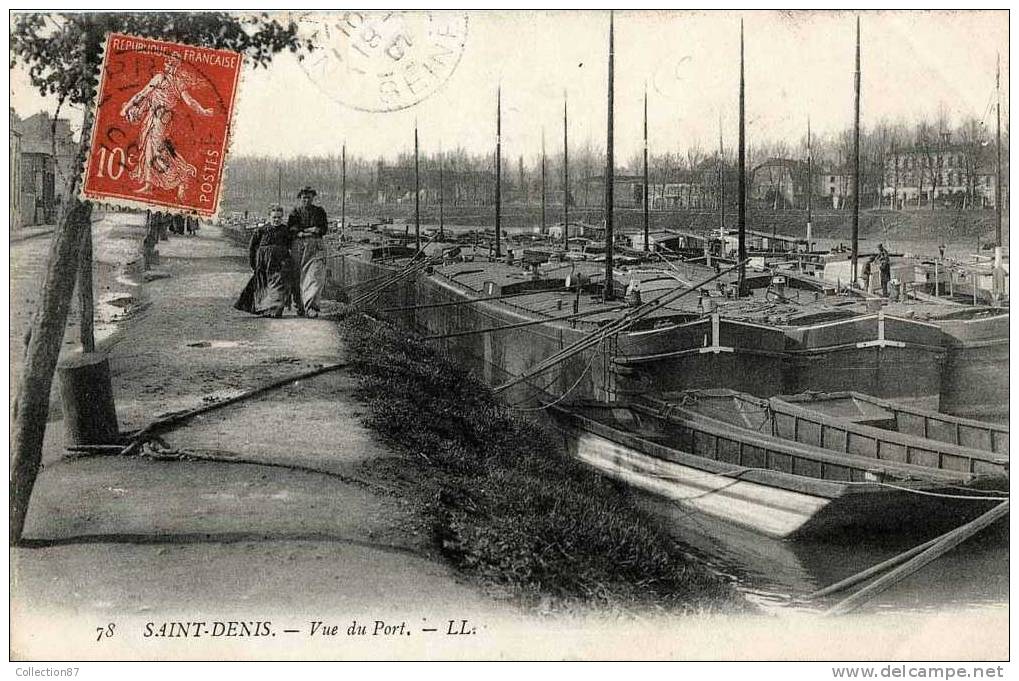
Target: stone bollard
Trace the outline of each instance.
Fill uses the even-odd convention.
[[[89,445],[116,444],[119,438],[119,433],[108,358],[102,353],[81,353],[61,360],[57,368],[64,417],[65,437],[68,445]]]

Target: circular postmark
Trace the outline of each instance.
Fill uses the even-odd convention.
[[[314,46],[312,52],[301,62],[303,70],[323,93],[348,107],[368,112],[390,112],[408,108],[420,102],[441,88],[454,72],[463,54],[469,22],[466,14],[453,12],[399,11],[349,11],[336,15],[307,15],[300,20],[302,31]]]

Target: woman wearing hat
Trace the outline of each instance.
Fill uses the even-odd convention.
[[[302,316],[317,317],[319,312],[319,301],[326,279],[325,248],[322,239],[327,230],[327,217],[324,209],[313,204],[313,200],[317,193],[313,188],[307,186],[298,193],[299,205],[291,212],[288,222],[292,238],[291,255],[294,265],[294,277],[293,292],[298,314]]]

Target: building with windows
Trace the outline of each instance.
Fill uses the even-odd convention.
[[[995,188],[996,165],[993,145],[951,143],[949,133],[943,133],[935,142],[919,141],[910,147],[888,155],[884,166],[882,198],[898,208],[931,204],[967,208],[993,207],[996,203]]]
[[[495,172],[488,171],[461,170],[451,164],[443,169],[441,184],[444,204],[456,206],[473,206],[494,204]],[[375,193],[377,202],[387,204],[413,202],[415,191],[415,169],[413,164],[389,165],[379,161],[376,168]],[[440,174],[437,164],[423,164],[419,165],[417,185],[421,193],[420,200],[425,205],[438,203],[440,188]]]
[[[12,109],[10,113],[12,134],[18,136],[18,221],[11,224],[25,225],[48,224],[56,221],[67,183],[82,170],[77,165],[78,145],[68,119],[54,119],[43,111],[22,120]]]
[[[9,229],[14,229],[22,226],[21,207],[21,134],[15,129],[14,122],[15,115],[12,109],[10,113],[9,142],[9,170],[10,190],[9,194],[10,216]]]

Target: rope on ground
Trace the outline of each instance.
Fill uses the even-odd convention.
[[[120,451],[120,455],[125,456],[133,454],[146,442],[157,434],[177,426],[196,416],[246,400],[280,388],[298,381],[342,369],[348,366],[347,361],[328,365],[296,375],[288,377],[224,400],[193,409],[177,412],[154,422],[139,431],[132,437],[130,442]]]

